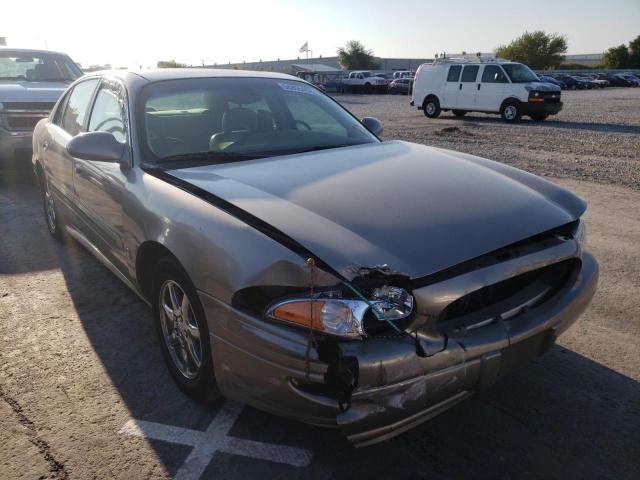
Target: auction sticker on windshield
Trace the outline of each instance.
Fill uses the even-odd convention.
[[[312,87],[301,83],[287,82],[288,83],[282,82],[278,82],[278,84],[282,89],[286,91],[306,94],[317,95],[321,95],[319,91]]]

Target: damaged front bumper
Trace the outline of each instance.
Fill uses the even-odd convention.
[[[275,414],[317,425],[337,427],[357,446],[369,445],[397,435],[435,416],[477,391],[494,383],[500,376],[546,351],[560,334],[574,322],[588,305],[596,290],[598,275],[597,261],[588,253],[582,251],[572,242],[559,247],[557,261],[563,255],[577,260],[577,265],[569,281],[549,299],[533,308],[524,309],[511,319],[497,321],[477,328],[436,330],[426,325],[418,330],[417,337],[428,356],[417,356],[415,343],[409,337],[396,335],[370,337],[363,341],[339,342],[337,351],[330,353],[308,348],[308,336],[306,332],[270,322],[242,312],[202,292],[200,296],[208,319],[217,385],[223,395]],[[419,307],[453,296],[430,285],[413,291]],[[341,374],[342,369],[353,375],[353,386],[347,402],[327,384]],[[471,272],[465,282],[484,281],[479,272]],[[511,268],[520,269],[515,261]],[[549,261],[541,256],[540,262]]]

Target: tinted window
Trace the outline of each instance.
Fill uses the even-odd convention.
[[[475,82],[479,68],[479,66],[475,65],[466,65],[464,68],[462,75],[461,81],[464,82]]]
[[[88,131],[100,131],[112,133],[117,140],[124,143],[126,138],[126,134],[124,116],[124,106],[121,99],[112,90],[102,88],[97,95],[91,115]]]
[[[507,81],[506,77],[502,70],[499,66],[493,65],[486,65],[484,69],[482,76],[482,83],[506,83]]]
[[[82,131],[90,102],[98,80],[94,79],[82,82],[76,85],[70,95],[63,115],[62,124],[62,128],[67,131],[70,135],[74,136]]]
[[[451,66],[449,69],[447,80],[449,82],[458,82],[460,76],[460,72],[462,67],[459,65],[454,65],[456,66]]]

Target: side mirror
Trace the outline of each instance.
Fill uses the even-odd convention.
[[[383,123],[376,118],[372,117],[364,117],[362,120],[362,124],[372,133],[377,136],[381,136],[383,132]]]
[[[122,160],[125,150],[125,145],[117,141],[115,137],[110,133],[106,132],[90,132],[79,134],[69,141],[66,148],[68,153],[73,157],[85,160],[114,163],[118,163]]]

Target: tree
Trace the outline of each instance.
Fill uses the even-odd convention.
[[[603,62],[605,67],[611,69],[618,69],[627,68],[629,65],[629,51],[626,45],[622,44],[616,47],[612,47],[604,53]]]
[[[640,68],[640,34],[635,39],[629,42],[629,66],[632,68]]]
[[[158,61],[157,64],[157,68],[183,68],[187,67],[187,65],[183,63],[176,62],[175,60],[170,60],[166,61],[162,60],[164,61]]]
[[[512,41],[510,44],[501,46],[496,49],[496,55],[499,57],[523,63],[534,69],[546,69],[552,67],[558,67],[564,59],[564,55],[567,50],[567,40],[564,35],[554,34],[548,34],[543,31],[536,31],[532,32],[526,32],[521,36]]]
[[[361,70],[378,69],[380,66],[380,60],[374,56],[372,51],[368,49],[360,42],[355,40],[348,41],[344,48],[342,47],[337,50],[338,56],[337,62],[346,70]]]

